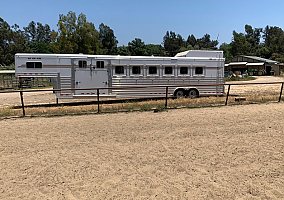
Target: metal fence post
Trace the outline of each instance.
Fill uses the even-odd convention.
[[[165,109],[167,109],[168,101],[168,85],[166,88],[166,94],[165,105]]]
[[[230,93],[230,86],[232,85],[229,85],[227,93],[225,105],[229,104],[228,103],[229,91]]]
[[[100,111],[100,106],[99,93],[99,89],[97,89],[97,107],[98,105],[97,110],[98,114]]]
[[[22,109],[23,117],[25,117],[25,109],[24,104],[23,93],[21,90],[20,93],[21,103]]]
[[[282,82],[281,87],[280,94],[278,102],[282,101],[281,100],[283,88],[284,82]]]

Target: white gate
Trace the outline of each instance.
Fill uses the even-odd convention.
[[[85,68],[83,69],[76,69],[75,74],[75,88],[78,89],[98,88],[105,88],[108,87],[108,73],[107,69],[95,69]],[[94,89],[92,90],[77,90],[75,91],[75,95],[96,95],[98,90]],[[108,89],[99,89],[99,93],[103,95],[107,95],[108,93]]]

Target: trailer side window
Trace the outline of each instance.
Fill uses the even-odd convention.
[[[195,74],[198,75],[202,75],[204,70],[203,71],[203,67],[195,67]]]
[[[132,66],[132,74],[137,75],[137,74],[141,74],[141,67],[139,66]]]
[[[79,63],[79,68],[86,68],[87,66],[87,61],[80,60]]]
[[[42,63],[40,62],[26,62],[26,68],[42,68]]]
[[[115,66],[115,74],[124,74],[124,66]]]
[[[165,73],[166,75],[170,75],[173,74],[173,67],[168,67],[170,66],[166,67],[165,68]]]
[[[104,61],[97,61],[96,63],[96,67],[99,68],[104,68]]]
[[[180,74],[184,74],[182,75],[187,74],[188,74],[188,67],[180,67]]]
[[[153,74],[151,75],[157,74],[157,67],[155,66],[149,66],[149,74]]]

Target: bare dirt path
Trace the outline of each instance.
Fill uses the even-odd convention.
[[[144,112],[78,116],[73,117],[35,118],[13,119],[0,121],[0,199],[175,199],[284,199],[284,104],[280,103],[276,104],[249,105],[215,108],[189,109],[172,110],[160,113]]]

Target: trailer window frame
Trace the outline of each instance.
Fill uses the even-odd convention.
[[[134,64],[134,66],[130,66],[130,73],[131,71],[130,75],[133,76],[141,76],[142,74],[142,67],[139,65],[135,66]],[[138,72],[140,73],[134,73],[134,69],[138,69]]]
[[[82,69],[87,68],[87,61],[85,60],[79,60],[78,63],[78,67]]]
[[[193,76],[205,76],[205,66],[193,66]]]
[[[158,66],[153,65],[149,65],[148,67],[147,65],[147,76],[159,76]]]
[[[174,75],[174,71],[175,67],[173,66],[164,66],[164,71],[163,75],[166,76],[173,76]],[[172,73],[169,73],[170,72]]]
[[[102,69],[105,68],[105,62],[101,60],[97,60],[99,61],[96,61],[96,68]]]
[[[27,62],[26,63],[26,68],[29,69],[42,69],[42,62],[40,61],[29,61]]]
[[[126,71],[125,66],[121,65],[118,65],[114,66],[114,74],[117,76],[125,76],[126,74],[125,75]]]
[[[179,69],[179,74],[183,76],[190,75],[189,71],[190,73],[190,71],[188,66],[181,66]],[[184,74],[185,71],[182,70],[182,69],[186,69],[186,74],[185,72]]]

